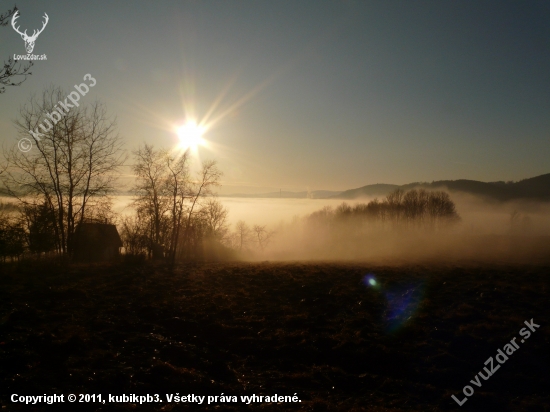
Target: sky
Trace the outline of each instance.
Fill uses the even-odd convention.
[[[550,1],[333,1],[106,1],[17,1],[20,27],[30,32],[41,27],[44,13],[49,15],[49,23],[37,39],[33,54],[47,54],[46,61],[36,61],[26,82],[0,95],[0,142],[5,145],[17,144],[18,137],[13,122],[22,103],[52,84],[70,92],[89,73],[98,82],[80,102],[102,101],[116,121],[129,153],[145,142],[166,149],[179,143],[175,128],[191,119],[206,123],[206,147],[200,147],[196,161],[215,158],[224,173],[222,193],[248,193],[278,190],[344,190],[376,183],[400,184],[447,179],[470,179],[486,181],[518,180],[550,172]],[[4,59],[25,52],[23,39],[10,26],[0,27],[0,56]],[[14,3],[1,0],[0,14],[12,8]],[[131,182],[131,157],[124,177]]]

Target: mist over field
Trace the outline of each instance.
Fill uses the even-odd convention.
[[[478,260],[498,262],[507,259],[525,261],[544,261],[550,254],[550,202],[527,199],[499,201],[461,192],[453,192],[450,197],[455,205],[459,220],[450,227],[439,230],[422,229],[391,225],[370,224],[360,217],[348,219],[333,219],[329,225],[311,221],[311,215],[323,210],[335,211],[345,205],[355,208],[376,200],[383,201],[385,196],[369,197],[348,200],[334,199],[238,197],[221,197],[217,198],[227,213],[224,222],[228,232],[223,242],[239,251],[234,255],[215,256],[215,259],[230,260],[357,260],[393,262],[412,261]],[[116,222],[136,212],[132,204],[134,198],[129,195],[117,195],[111,197]],[[235,238],[239,222],[244,222],[249,229],[243,244],[239,245]],[[261,245],[252,230],[255,225],[264,228],[265,243]],[[15,203],[6,197],[0,199],[4,204]]]
[[[413,261],[451,262],[462,261],[481,261],[497,263],[508,261],[519,261],[535,263],[547,262],[550,255],[550,202],[529,202],[515,201],[502,204],[489,202],[468,195],[454,196],[461,220],[451,227],[437,230],[411,228],[398,225],[383,228],[376,225],[363,222],[361,218],[337,219],[329,227],[325,224],[312,223],[306,218],[290,224],[276,226],[273,243],[265,256],[282,260],[289,259],[294,260],[307,259],[333,260],[348,259],[400,264]],[[352,206],[362,203],[358,201],[348,203]]]
[[[287,222],[292,220],[294,216],[301,217],[311,213],[325,206],[335,207],[342,203],[342,200],[334,199],[314,199],[262,198],[220,197],[217,199],[228,209],[228,223],[232,225],[236,224],[239,220],[243,220],[251,224],[257,224],[268,225],[271,227],[275,226],[282,222]],[[132,196],[115,196],[113,207],[117,212],[124,214],[129,214],[132,210],[131,206]],[[353,201],[347,203],[354,204],[362,201]]]
[[[492,201],[466,194],[456,193],[451,196],[463,221],[460,230],[480,234],[504,234],[509,233],[511,216],[514,211],[520,212],[522,219],[527,218],[524,223],[527,233],[541,235],[550,233],[550,202],[527,200],[516,200],[505,202]],[[228,210],[228,222],[232,225],[243,219],[251,224],[262,224],[273,228],[282,223],[288,223],[296,217],[303,217],[325,207],[335,208],[345,202],[350,205],[367,203],[376,197],[368,197],[352,200],[330,199],[308,199],[219,197],[218,199]],[[132,196],[113,196],[113,209],[122,214],[128,214],[132,212]]]
[[[358,231],[361,221],[339,222],[330,231],[325,227],[307,224],[308,216],[326,207],[336,209],[344,203],[352,207],[372,201],[376,197],[364,197],[352,200],[330,199],[257,198],[225,197],[218,198],[228,212],[227,223],[233,229],[239,220],[246,222],[249,226],[262,225],[272,234],[264,250],[258,248],[252,235],[247,246],[255,252],[241,255],[240,259],[265,260],[299,260],[304,259],[327,260],[359,260],[393,262],[431,260],[441,261],[450,260],[478,260],[500,262],[507,259],[537,262],[550,255],[550,202],[523,199],[507,201],[496,201],[465,193],[455,192],[451,196],[461,221],[443,232],[397,228],[382,229],[367,226]],[[123,215],[131,212],[131,196],[115,196],[113,208]]]

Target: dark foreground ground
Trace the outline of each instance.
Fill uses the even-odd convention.
[[[173,411],[189,410],[416,411],[462,410],[489,411],[550,411],[550,312],[549,303],[550,267],[521,265],[435,265],[371,266],[367,264],[294,263],[244,263],[236,264],[208,264],[177,268],[173,273],[158,265],[111,265],[59,267],[54,269],[41,265],[0,274],[0,402],[3,411],[82,410],[112,411],[127,410]],[[161,402],[138,405],[131,403],[92,403],[23,405],[9,401],[11,394],[41,395],[82,393],[107,395],[158,394]],[[519,347],[480,388],[471,383],[486,361],[516,336]],[[166,394],[237,397],[237,402],[168,403]],[[298,396],[300,403],[242,403],[240,396],[263,395]],[[541,326],[521,344],[519,332],[531,318]],[[475,391],[461,408],[450,396],[463,400],[462,388],[468,384]],[[364,284],[363,277],[368,274],[374,275],[375,285]]]

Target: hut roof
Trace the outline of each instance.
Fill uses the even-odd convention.
[[[123,246],[122,241],[115,225],[103,223],[83,223],[79,225],[75,231],[76,241],[79,246],[89,246],[116,247],[118,248]]]

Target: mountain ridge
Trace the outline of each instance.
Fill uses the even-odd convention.
[[[443,180],[428,182],[414,182],[402,185],[378,183],[342,191],[332,191],[324,190],[293,192],[287,191],[273,192],[258,194],[238,194],[224,195],[221,197],[260,198],[335,199],[349,200],[363,198],[382,197],[397,189],[401,189],[405,191],[414,189],[439,190],[446,190],[450,192],[461,192],[500,201],[519,199],[550,200],[550,173],[549,173],[513,182],[498,181],[494,182],[485,182],[467,179],[449,180]]]
[[[369,185],[354,189],[344,191],[337,195],[330,197],[336,199],[355,199],[363,197],[384,196],[396,189],[408,190],[415,189],[440,190],[445,189],[451,192],[461,192],[502,201],[518,199],[550,200],[550,173],[514,182],[506,182],[502,181],[492,182],[484,182],[466,179],[432,181],[431,183],[425,182],[416,182],[403,185],[387,185],[381,184]]]

